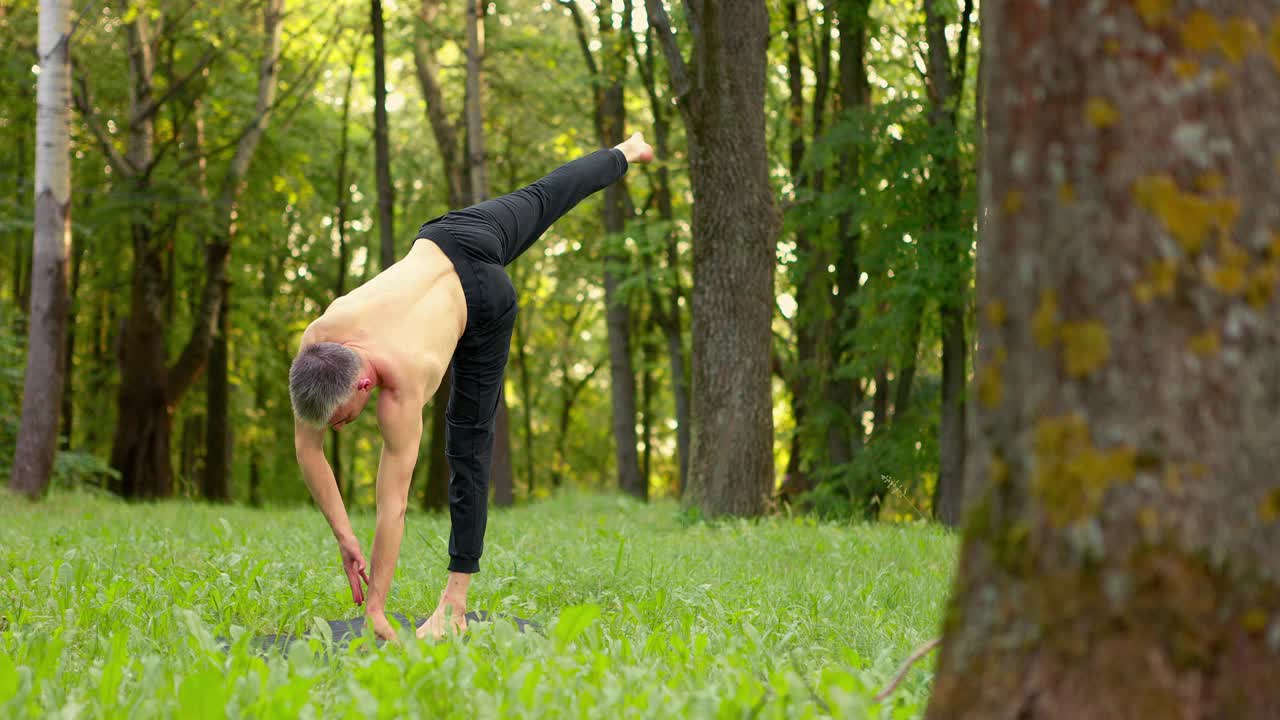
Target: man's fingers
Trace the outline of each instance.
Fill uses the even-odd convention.
[[[359,572],[360,577],[361,577],[366,585],[372,584],[369,579],[365,572],[364,568],[361,568]]]
[[[363,601],[363,593],[357,576],[349,570],[347,573],[353,597],[353,601],[358,605],[362,605]]]

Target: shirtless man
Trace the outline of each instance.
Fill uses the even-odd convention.
[[[524,189],[441,216],[423,225],[408,256],[332,304],[305,331],[290,371],[290,391],[295,417],[295,448],[302,475],[334,533],[355,602],[364,605],[369,624],[380,639],[395,639],[384,610],[402,539],[411,478],[418,454],[424,404],[433,396],[452,363],[452,392],[446,412],[446,455],[450,465],[449,496],[451,522],[449,574],[436,611],[416,631],[419,638],[442,636],[448,626],[465,632],[466,594],[482,553],[494,422],[517,306],[515,290],[503,268],[526,250],[552,223],[586,197],[621,178],[631,163],[647,163],[653,159],[652,149],[638,133],[619,145],[572,161]],[[377,419],[384,440],[376,482],[376,524],[370,577],[322,446],[325,426],[340,430],[359,415],[378,387]],[[368,586],[367,603],[361,582]]]

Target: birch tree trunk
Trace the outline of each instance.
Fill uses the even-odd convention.
[[[978,252],[979,349],[968,478],[973,500],[929,712],[930,717],[1201,718],[1280,716],[1280,555],[1280,308],[1276,294],[1280,279],[1280,61],[1274,5],[1239,2],[1082,3],[1011,0],[985,7],[987,126],[981,205],[991,207]]]
[[[55,454],[64,367],[64,335],[68,306],[66,270],[70,245],[70,142],[68,121],[70,112],[69,5],[68,0],[41,0],[39,11],[38,50],[40,72],[37,82],[37,110],[35,178],[35,219],[28,349],[21,421],[9,487],[33,499],[42,496],[50,482]]]

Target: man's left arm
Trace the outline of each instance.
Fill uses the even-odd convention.
[[[385,606],[402,541],[409,489],[417,458],[422,428],[422,403],[420,399],[401,396],[394,392],[385,392],[379,397],[378,418],[384,441],[376,484],[376,527],[371,559],[372,573],[366,605],[366,614],[371,620],[377,634],[385,639],[392,639],[390,627],[385,618]]]

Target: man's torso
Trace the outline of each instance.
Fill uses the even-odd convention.
[[[307,342],[335,342],[359,346],[389,366],[382,369],[396,391],[406,390],[422,399],[435,388],[448,365],[465,327],[467,311],[462,286],[451,262],[434,242],[424,240],[416,242],[407,256],[366,283],[334,301],[306,331]]]

